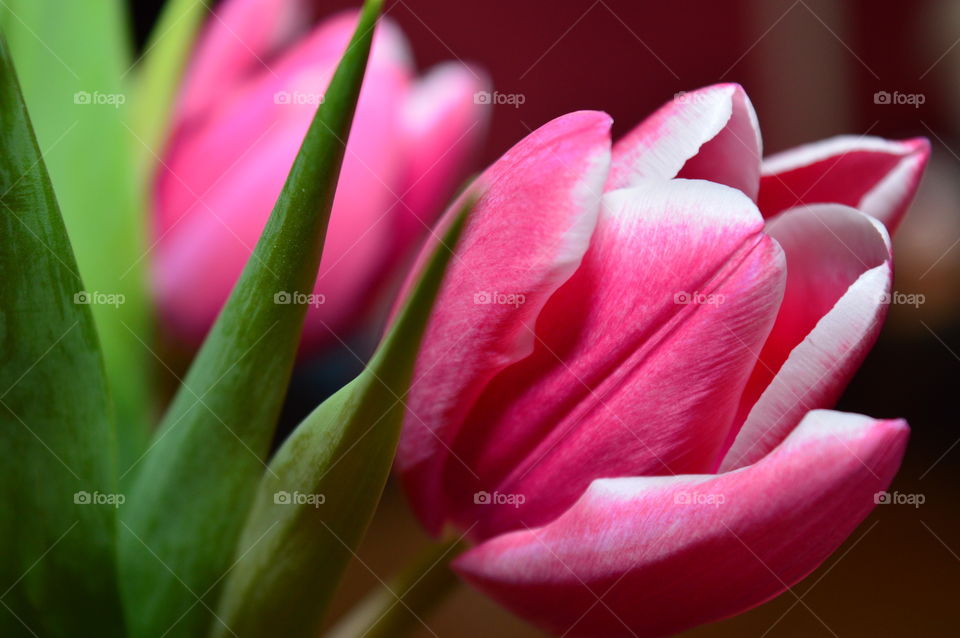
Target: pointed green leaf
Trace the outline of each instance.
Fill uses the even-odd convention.
[[[369,52],[381,0],[368,0],[353,38],[329,86],[273,212],[253,254],[177,394],[148,453],[142,461],[123,514],[120,533],[121,573],[133,636],[194,636],[214,620],[207,601],[216,595],[216,587],[229,568],[235,546],[258,483],[292,369],[307,305],[289,302],[292,296],[309,294],[313,289],[339,172]]]
[[[145,267],[146,263],[145,216],[133,187],[132,150],[140,145],[127,127],[129,100],[123,84],[131,67],[124,0],[3,0],[3,28],[7,35],[36,132],[91,301],[91,307],[102,343],[111,393],[114,398],[121,469],[127,467],[144,451],[148,435],[148,374],[153,358],[142,342],[151,341]]]
[[[114,445],[103,366],[94,324],[53,190],[21,96],[6,43],[0,38],[0,317],[0,454],[3,459],[0,481],[0,636],[124,636],[114,553],[117,496],[113,465]]]
[[[157,161],[155,155],[160,155],[170,125],[176,96],[188,58],[193,48],[197,33],[208,10],[208,0],[167,0],[154,27],[138,66],[135,80],[133,102],[132,127],[141,143],[136,150],[136,169],[138,173],[138,182],[147,186]]]
[[[365,371],[306,418],[278,451],[258,489],[255,503],[237,549],[237,558],[226,584],[218,613],[223,622],[214,628],[214,637],[269,638],[279,635],[289,638],[317,636],[318,627],[344,569],[363,536],[382,493],[391,466],[399,436],[416,353],[444,273],[467,216],[468,204],[454,221],[423,272],[409,300]]]

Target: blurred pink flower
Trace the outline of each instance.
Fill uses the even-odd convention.
[[[292,0],[228,0],[210,21],[190,65],[163,162],[156,180],[154,278],[156,295],[165,324],[180,339],[196,345],[213,322],[247,260],[272,209],[303,138],[358,18],[354,12],[332,16],[303,34],[297,28],[311,23],[307,2]],[[473,98],[487,83],[475,70],[458,63],[443,63],[416,79],[406,41],[395,25],[383,20],[378,28],[341,175],[316,286],[307,318],[303,339],[308,347],[321,344],[363,317],[396,279],[406,259],[466,174],[485,129],[488,108]]]
[[[454,563],[466,580],[518,614],[549,630],[571,636],[661,636],[744,611],[784,591],[816,568],[863,520],[898,469],[908,436],[906,422],[829,411],[878,335],[891,293],[892,264],[887,226],[894,229],[913,195],[929,152],[925,140],[895,142],[872,138],[835,138],[763,160],[755,111],[740,86],[727,84],[679,95],[611,148],[607,114],[581,111],[551,121],[519,143],[478,178],[478,200],[442,288],[417,361],[397,467],[415,510],[433,534],[451,522],[477,543]]]

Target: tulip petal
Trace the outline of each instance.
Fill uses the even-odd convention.
[[[411,87],[401,117],[402,144],[408,158],[402,193],[403,205],[397,216],[397,244],[403,248],[433,225],[453,192],[465,177],[464,169],[475,154],[486,130],[490,112],[489,105],[475,100],[476,93],[487,88],[489,80],[479,72],[461,63],[447,62],[433,67]]]
[[[744,611],[785,591],[821,564],[873,509],[875,494],[888,486],[901,460],[909,432],[905,422],[827,411],[810,412],[793,433],[770,456],[742,470],[714,476],[641,477],[597,480],[573,507],[548,526],[505,534],[479,545],[456,560],[453,567],[472,584],[518,614],[551,631],[571,636],[648,638],[666,635]]]
[[[228,106],[206,130],[179,143],[171,150],[168,169],[160,175],[158,186],[159,239],[155,251],[155,289],[164,317],[177,335],[196,344],[218,313],[251,252],[278,197],[298,149],[317,108],[317,102],[306,98],[297,103],[292,96],[322,96],[357,18],[354,13],[330,21],[288,60],[277,64],[278,78],[271,77],[246,98]],[[401,102],[408,89],[409,71],[384,52],[384,36],[377,34],[341,173],[316,285],[317,303],[306,316],[305,348],[328,337],[328,329],[341,329],[368,295],[388,258],[393,230],[387,214],[398,198],[400,137],[399,117],[384,116],[384,106]],[[291,98],[286,104],[275,101],[276,91],[283,91]]]
[[[930,152],[929,141],[919,138],[903,141],[891,141],[874,137],[841,136],[799,147],[765,158],[758,202],[765,217],[771,217],[786,209],[807,204],[835,202],[858,208],[882,221],[892,233],[896,229],[916,191]]]
[[[580,269],[552,298],[538,318],[536,347],[532,355],[498,375],[470,413],[453,449],[479,477],[475,478],[459,464],[448,464],[444,483],[452,518],[465,529],[480,517],[473,534],[477,538],[550,521],[572,504],[596,477],[713,471],[726,445],[740,395],[776,316],[783,291],[785,272],[781,248],[763,232],[763,220],[752,200],[736,189],[697,180],[648,180],[642,185],[605,194],[599,224]],[[524,508],[473,502],[478,491],[525,495]]]
[[[635,184],[639,179],[655,177],[668,179],[678,177],[707,180],[737,188],[756,200],[759,184],[762,143],[755,112],[744,90],[738,84],[720,84],[678,95],[635,128],[614,146],[612,170],[605,189],[610,190]]]
[[[736,437],[720,468],[727,471],[756,461],[781,442],[809,409],[832,407],[877,338],[888,307],[886,295],[890,292],[892,273],[889,238],[882,224],[854,208],[829,204],[793,209],[771,220],[766,231],[782,245],[787,257],[787,285],[779,315],[741,400]]]
[[[449,269],[416,366],[397,466],[419,515],[430,532],[438,533],[443,517],[440,501],[442,472],[450,446],[470,405],[496,373],[533,350],[533,333],[529,328],[549,297],[577,268],[589,243],[597,219],[603,184],[610,167],[609,115],[587,111],[564,115],[539,128],[511,149],[478,178],[476,190],[481,197],[473,209],[456,257]],[[524,303],[514,305],[496,303],[496,293],[513,295]],[[440,224],[448,223],[454,204]]]
[[[306,38],[243,86],[224,91],[208,108],[201,123],[191,122],[180,116],[163,168],[157,178],[157,231],[162,233],[182,218],[204,208],[196,203],[242,164],[252,163],[270,170],[258,157],[261,146],[278,137],[284,139],[289,152],[289,160],[272,172],[280,177],[272,194],[274,202],[299,145],[357,22],[357,12],[346,12],[323,22]],[[402,102],[412,73],[409,59],[397,52],[406,46],[402,35],[393,23],[382,19],[378,24],[364,85],[366,93],[394,88],[397,94],[378,95],[377,116],[369,123],[358,120],[358,135],[373,127],[378,127],[372,134],[385,142],[392,140],[380,127],[395,124],[393,118],[382,118],[383,105]],[[365,161],[373,161],[384,154],[377,154]],[[233,188],[246,195],[247,189]],[[265,221],[269,206],[262,214]]]
[[[290,40],[295,35],[297,27],[307,23],[308,11],[305,0],[226,0],[213,12],[199,41],[186,77],[180,107],[180,116],[189,119],[197,116],[249,76],[269,71],[268,63],[278,48]]]

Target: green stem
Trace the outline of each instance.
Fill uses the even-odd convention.
[[[437,607],[454,591],[459,579],[449,567],[452,560],[467,547],[462,538],[427,547],[413,563],[385,586],[379,587],[353,608],[326,634],[326,638],[399,638],[408,634],[423,623],[423,618]]]

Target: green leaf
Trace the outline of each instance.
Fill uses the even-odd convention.
[[[179,390],[141,467],[122,515],[120,535],[121,573],[133,636],[194,636],[214,620],[208,601],[216,598],[216,587],[227,571],[260,477],[292,369],[307,305],[283,302],[285,295],[312,293],[341,164],[382,0],[368,0],[353,38],[329,86],[271,216],[253,254]]]
[[[466,219],[469,203],[454,221],[428,263],[404,309],[363,373],[316,409],[295,431],[278,451],[258,489],[255,504],[240,541],[233,570],[228,577],[218,615],[223,621],[214,628],[213,637],[272,638],[279,635],[290,638],[315,636],[340,577],[365,532],[385,485],[396,449],[405,409],[403,398],[409,390],[416,353],[444,273]]]
[[[0,38],[0,299],[0,451],[3,461],[0,477],[0,636],[124,636],[114,554],[116,509],[110,505],[84,501],[117,500],[113,465],[114,445],[104,371],[90,307],[75,295],[84,290],[52,187],[24,105],[6,43]]]
[[[131,68],[123,0],[4,0],[3,27],[21,78],[23,92],[88,292],[103,294],[91,296],[91,307],[102,343],[116,413],[121,473],[142,453],[148,440],[149,372],[153,358],[144,345],[150,341],[151,329],[146,284],[146,221],[133,181],[132,149],[140,145],[128,128],[129,95],[124,91],[124,78]]]
[[[176,96],[180,86],[183,73],[199,29],[208,10],[208,0],[168,0],[152,32],[137,70],[133,104],[132,127],[141,144],[137,147],[135,164],[138,174],[138,182],[147,187],[156,164],[156,155],[161,154],[164,141],[169,130]]]

